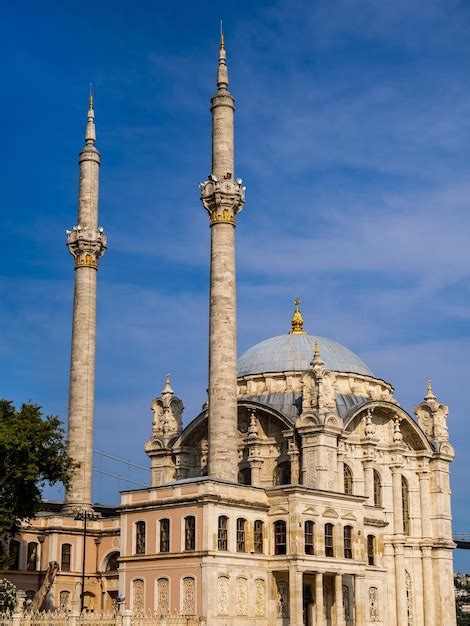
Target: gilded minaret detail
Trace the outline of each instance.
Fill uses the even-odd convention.
[[[92,509],[92,473],[96,334],[96,295],[98,262],[106,248],[106,237],[98,224],[98,206],[100,155],[95,146],[96,137],[94,120],[93,97],[90,92],[88,116],[85,137],[85,145],[79,156],[80,177],[79,182],[78,223],[71,231],[67,231],[67,247],[74,258],[75,278],[69,397],[68,424],[68,446],[69,454],[80,466],[75,470],[65,498],[65,509]]]
[[[245,191],[241,179],[234,179],[234,99],[228,90],[228,73],[223,33],[221,32],[217,81],[217,90],[211,101],[212,125],[212,172],[207,181],[200,185],[202,202],[209,214],[211,231],[209,348],[209,476],[237,482],[238,476],[237,383],[237,339],[235,233],[236,217],[243,207]]]

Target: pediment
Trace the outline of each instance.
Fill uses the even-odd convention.
[[[343,520],[353,521],[357,521],[357,517],[350,511],[343,514],[342,517]]]
[[[286,514],[289,512],[288,509],[282,506],[276,506],[271,509],[268,514],[271,515],[281,515]]]
[[[339,515],[337,511],[336,511],[332,508],[326,508],[323,513],[323,517],[328,518],[335,518],[335,519],[339,518]]]
[[[310,506],[308,507],[302,511],[302,514],[307,515],[314,516],[318,516],[319,514],[316,508],[312,506]]]

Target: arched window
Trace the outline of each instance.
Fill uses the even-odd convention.
[[[310,520],[307,520],[304,525],[304,546],[305,554],[312,555],[314,554],[314,522]]]
[[[353,476],[351,468],[345,462],[344,467],[344,493],[350,495],[354,494],[353,493]]]
[[[409,535],[411,530],[410,519],[410,502],[409,487],[407,479],[403,475],[401,480],[402,484],[402,503],[403,525],[403,530],[404,534]]]
[[[218,521],[218,550],[224,551],[228,551],[228,518],[225,516],[219,516]]]
[[[409,572],[405,570],[406,599],[407,611],[407,626],[413,626],[414,622],[413,598],[412,581]]]
[[[66,590],[61,590],[59,596],[59,607],[61,611],[68,611],[70,608],[70,591]]]
[[[71,548],[72,548],[71,544],[63,543],[61,549],[61,570],[65,572],[71,572]]]
[[[160,520],[159,524],[160,528],[160,552],[170,552],[170,520],[167,518],[165,518]]]
[[[138,521],[135,525],[135,554],[145,554],[146,548],[146,523],[143,521]]]
[[[36,542],[29,542],[27,550],[27,571],[36,571],[37,567],[38,545]]]
[[[291,479],[290,472],[290,463],[287,461],[277,465],[274,472],[274,477],[273,481],[275,486],[283,485],[286,484],[290,484]]]
[[[368,563],[371,567],[375,565],[375,537],[372,535],[368,535],[367,538],[367,551]]]
[[[332,523],[327,523],[324,528],[325,536],[325,556],[330,557],[334,557],[334,545],[333,541],[334,537],[333,532],[334,534],[334,527]]]
[[[353,559],[352,550],[352,526],[348,525],[344,527],[343,532],[344,554],[345,559]]]
[[[118,571],[119,565],[118,560],[120,555],[119,552],[114,552],[109,555],[109,556],[106,563],[105,570],[107,572],[111,572]]]
[[[196,546],[196,520],[195,516],[186,516],[185,519],[185,550],[190,551],[195,550]]]
[[[373,472],[374,506],[378,507],[382,507],[382,488],[381,479],[378,471],[374,469]]]
[[[9,570],[19,570],[20,564],[20,542],[16,540],[11,540],[9,547]]]
[[[286,522],[282,520],[279,520],[274,523],[274,546],[276,555],[285,554],[287,553],[287,543]]]
[[[264,526],[263,521],[257,519],[254,523],[254,552],[261,555],[264,551],[263,546],[263,536]]]
[[[247,468],[240,469],[238,475],[238,480],[239,484],[250,485],[251,485],[251,468],[247,467]]]
[[[237,552],[245,552],[246,546],[246,520],[242,518],[238,518],[236,524],[236,540]]]

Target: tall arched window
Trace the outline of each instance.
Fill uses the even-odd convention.
[[[238,475],[238,480],[239,484],[250,485],[251,485],[251,468],[247,467],[247,468],[240,469]]]
[[[120,554],[119,552],[114,552],[109,555],[109,556],[106,563],[105,570],[107,572],[111,572],[118,571],[119,565],[118,561]]]
[[[16,540],[11,540],[9,547],[9,570],[19,570],[20,566],[20,542]]]
[[[218,521],[218,550],[224,551],[228,551],[228,518],[225,516],[219,516]]]
[[[190,551],[195,550],[196,546],[196,521],[195,516],[186,516],[185,519],[185,550]]]
[[[245,552],[246,548],[246,520],[242,518],[238,518],[236,522],[236,546],[237,552]]]
[[[304,525],[304,546],[305,554],[312,555],[314,554],[314,522],[310,520],[307,520]]]
[[[287,484],[290,484],[291,480],[290,469],[290,462],[286,461],[277,465],[274,472],[274,477],[273,481],[275,486]]]
[[[146,523],[143,521],[138,521],[135,525],[135,554],[145,554],[146,546]]]
[[[403,475],[401,480],[402,484],[402,503],[403,525],[403,530],[404,534],[409,535],[411,530],[410,519],[410,500],[409,487],[407,479]]]
[[[274,550],[276,555],[283,554],[287,554],[287,543],[286,522],[282,520],[279,520],[274,523]]]
[[[71,544],[63,543],[61,549],[61,570],[65,572],[71,572],[71,548],[72,548]]]
[[[351,468],[345,463],[344,466],[344,493],[350,495],[354,494],[353,493],[353,476]]]
[[[382,507],[382,487],[380,475],[377,470],[374,469],[373,472],[374,506],[378,507]]]
[[[324,528],[325,536],[324,535],[325,543],[325,556],[330,557],[334,557],[334,527],[332,523],[327,523]]]
[[[264,551],[263,546],[263,538],[264,526],[263,521],[257,519],[254,523],[254,552],[261,555]]]
[[[344,554],[344,558],[349,559],[353,559],[352,550],[352,526],[348,525],[344,527],[343,532]]]
[[[414,622],[413,597],[412,582],[411,577],[408,571],[405,571],[406,598],[407,614],[407,626],[413,626]]]
[[[367,538],[367,549],[368,565],[373,566],[375,565],[375,537],[372,535],[368,535]]]
[[[159,526],[160,524],[160,552],[170,552],[170,521],[168,518],[160,519]]]
[[[38,545],[36,542],[29,542],[27,550],[27,571],[36,571],[37,567]]]

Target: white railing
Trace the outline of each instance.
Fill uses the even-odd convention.
[[[143,615],[133,615],[131,611],[124,611],[120,614],[106,613],[86,613],[80,614],[76,612],[49,611],[32,614],[16,613],[8,615],[0,615],[0,626],[205,626],[205,619],[192,616],[183,616],[177,615],[160,616],[150,613]]]

